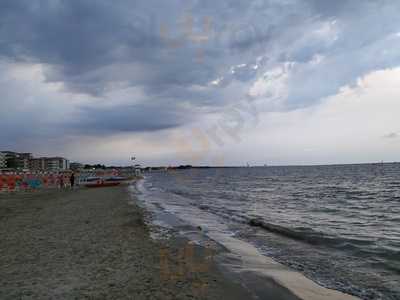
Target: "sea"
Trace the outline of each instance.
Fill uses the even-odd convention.
[[[366,299],[400,299],[400,163],[378,163],[372,164],[316,166],[283,166],[219,168],[195,168],[191,169],[147,172],[136,188],[136,192],[142,202],[153,213],[155,221],[160,226],[182,228],[186,225],[199,228],[203,234],[208,235],[218,242],[218,237],[224,235],[255,247],[261,255],[267,256],[284,265],[301,273],[318,284]]]

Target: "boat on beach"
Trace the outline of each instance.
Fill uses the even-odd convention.
[[[81,183],[86,187],[91,188],[109,187],[113,186],[117,186],[127,180],[125,177],[111,176],[113,177],[90,177],[86,178],[84,182]]]

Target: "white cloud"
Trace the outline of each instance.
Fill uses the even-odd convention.
[[[259,78],[254,82],[250,88],[248,94],[252,97],[259,98],[261,97],[266,99],[264,100],[272,100],[283,99],[287,97],[287,81],[289,77],[290,70],[294,65],[291,63],[285,63],[266,72]]]
[[[333,43],[337,40],[339,36],[339,32],[337,24],[338,24],[336,19],[332,21],[328,21],[321,23],[319,27],[312,32],[311,35],[314,38],[318,38],[324,40],[329,43]]]
[[[319,54],[315,54],[312,58],[310,62],[308,62],[312,65],[317,65],[323,62],[325,58],[325,56]]]
[[[400,139],[392,139],[382,138],[389,133],[396,132],[400,127],[400,119],[398,115],[400,108],[400,67],[373,72],[359,79],[355,87],[344,86],[338,94],[322,100],[320,104],[313,107],[286,112],[267,112],[260,115],[261,123],[256,127],[243,133],[241,143],[228,144],[216,151],[223,155],[227,164],[248,160],[253,164],[288,164],[340,163],[390,161],[400,161]]]

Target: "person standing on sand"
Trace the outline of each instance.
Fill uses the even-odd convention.
[[[70,177],[70,184],[72,190],[74,187],[75,179],[75,175],[73,171]]]

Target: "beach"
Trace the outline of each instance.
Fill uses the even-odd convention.
[[[251,299],[250,292],[235,280],[224,275],[210,258],[207,249],[189,244],[185,239],[171,238],[161,243],[150,238],[149,230],[143,219],[143,211],[136,204],[127,191],[127,187],[116,187],[112,188],[67,190],[46,190],[30,193],[0,194],[0,267],[2,271],[0,275],[0,299]],[[292,299],[272,288],[267,293],[278,293],[274,299]],[[189,258],[181,253],[190,253],[190,249],[195,251]],[[190,263],[198,267],[193,269]]]

